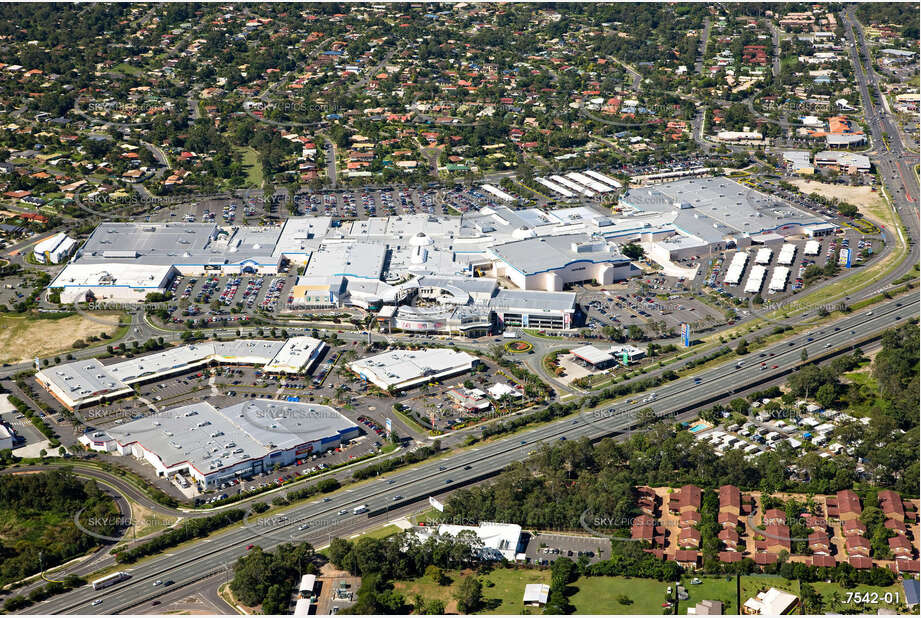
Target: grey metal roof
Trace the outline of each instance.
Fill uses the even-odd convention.
[[[778,198],[761,193],[725,177],[685,179],[644,188],[632,189],[620,200],[626,205],[643,212],[656,212],[663,213],[676,210],[676,203],[691,206],[681,210],[682,221],[690,227],[694,224],[686,216],[695,217],[713,230],[713,223],[725,226],[727,233],[738,232],[752,234],[779,229],[789,225],[807,225],[822,222],[820,218],[807,213]],[[698,231],[703,234],[704,226],[699,226]]]
[[[253,399],[220,410],[205,401],[169,410],[107,430],[112,437],[123,445],[136,442],[157,455],[167,467],[187,461],[202,473],[208,473],[237,464],[248,459],[259,459],[275,451],[287,450],[306,443],[338,437],[341,433],[357,426],[330,407],[306,403],[258,399]]]
[[[121,390],[127,387],[97,359],[86,359],[43,369],[40,374],[46,381],[51,383],[65,393],[73,400],[83,399],[95,393]]]
[[[570,263],[580,261],[624,263],[630,261],[620,253],[615,246],[600,239],[594,239],[586,234],[568,234],[568,235],[536,237],[495,245],[490,250],[493,254],[520,272],[527,275],[534,274],[563,267]]]
[[[574,311],[576,304],[576,294],[567,292],[551,292],[501,289],[488,303],[491,308],[522,310],[565,311]]]
[[[218,227],[213,224],[181,223],[121,223],[105,222],[96,228],[79,252],[78,260],[82,263],[100,263],[116,261],[141,262],[148,264],[189,264],[236,263],[249,259],[264,262],[272,261],[272,256],[281,232],[281,227]]]

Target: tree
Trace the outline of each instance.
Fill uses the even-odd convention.
[[[445,603],[439,599],[435,599],[428,603],[425,608],[425,613],[429,615],[443,615],[445,612]]]
[[[834,404],[837,398],[836,389],[832,384],[824,384],[818,388],[816,392],[816,402],[824,408],[831,408]]]
[[[262,613],[269,615],[287,614],[290,594],[291,593],[276,583],[269,588],[267,593],[262,602]]]
[[[425,578],[440,586],[446,585],[450,581],[446,576],[441,568],[435,565],[429,565],[425,571]]]
[[[632,260],[639,260],[643,258],[645,254],[644,250],[641,246],[634,243],[630,243],[622,247],[622,252],[624,255]]]
[[[475,575],[468,575],[462,582],[460,587],[455,596],[458,602],[458,611],[463,614],[470,614],[480,609],[482,602],[482,585]]]
[[[635,324],[630,324],[628,327],[628,337],[633,340],[646,340],[646,334],[644,330],[639,326]]]
[[[742,414],[748,414],[749,408],[749,403],[746,399],[742,398],[734,398],[729,404],[732,409],[736,412]]]
[[[489,346],[488,353],[489,357],[498,362],[500,360],[503,358],[505,351],[504,347],[500,344],[494,344]]]

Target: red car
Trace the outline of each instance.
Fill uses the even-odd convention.
[[[778,367],[778,365],[774,365],[773,364],[772,369],[777,369]]]
[[[246,547],[246,550],[251,550],[254,546],[255,545],[251,544]]]

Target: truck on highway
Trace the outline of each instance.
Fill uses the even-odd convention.
[[[362,505],[355,507],[353,510],[353,514],[359,514],[367,512],[369,510],[367,505]]]
[[[95,591],[113,585],[130,578],[130,574],[126,572],[117,572],[93,581],[92,586]]]

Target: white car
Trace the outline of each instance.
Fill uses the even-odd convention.
[[[94,600],[91,604],[93,606],[97,606],[103,603],[102,599],[96,599],[98,600]]]

